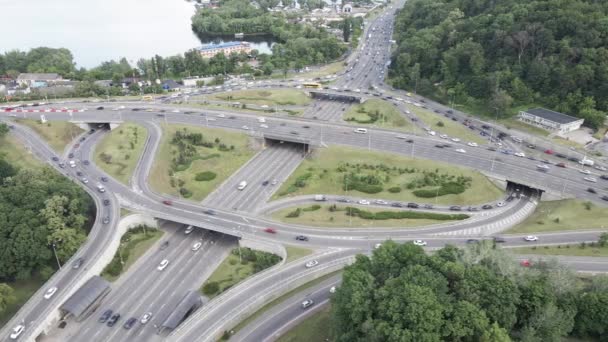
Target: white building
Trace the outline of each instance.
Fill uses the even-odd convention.
[[[565,114],[542,108],[536,108],[518,112],[518,119],[523,122],[552,132],[565,133],[579,129],[583,123],[584,119],[573,117]]]
[[[26,85],[30,87],[40,87],[47,86],[54,83],[62,80],[61,76],[55,73],[20,73],[16,80],[19,85]]]

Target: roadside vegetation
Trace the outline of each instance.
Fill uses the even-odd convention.
[[[142,126],[132,123],[125,123],[108,134],[104,138],[97,146],[95,150],[95,164],[97,165],[113,177],[124,184],[128,184],[134,170],[140,157],[148,135],[147,130]]]
[[[249,249],[251,248],[234,248],[231,253],[218,267],[202,286],[201,292],[210,299],[218,295],[252,275],[272,266],[278,263],[282,260],[279,256],[270,253]]]
[[[250,144],[248,137],[244,134],[224,131],[226,130],[194,127],[182,125],[163,125],[163,136],[149,177],[150,185],[157,191],[198,201],[203,199],[254,155],[254,151]]]
[[[310,249],[292,246],[286,245],[288,246],[285,246],[287,254],[286,263],[293,261],[311,254],[313,251]]]
[[[549,201],[540,202],[537,207],[534,213],[527,218],[521,223],[506,232],[516,234],[544,232],[567,230],[579,230],[604,228],[608,227],[608,211],[605,207],[597,205],[591,202],[572,199]]]
[[[243,90],[219,93],[204,96],[209,100],[217,100],[224,101],[239,102],[242,104],[249,104],[273,106],[276,105],[280,106],[293,105],[307,105],[312,101],[303,91],[294,89],[266,89],[256,90],[253,89],[249,90]]]
[[[18,119],[17,122],[24,125],[28,126],[44,139],[54,151],[60,154],[64,151],[65,148],[73,139],[84,131],[79,127],[66,121],[49,121],[43,124],[40,120],[22,119]]]
[[[343,119],[347,122],[357,125],[372,126],[396,129],[413,132],[414,128],[412,124],[407,119],[397,108],[389,102],[378,99],[369,99],[363,103],[352,106],[343,114]]]
[[[163,231],[150,227],[141,225],[130,229],[121,237],[119,248],[110,262],[104,269],[100,275],[109,281],[114,281],[119,278],[121,274],[127,271],[131,265],[135,263],[155,242],[161,238],[164,233]]]
[[[359,255],[355,263],[345,268],[342,283],[332,298],[331,322],[336,334],[343,341],[404,340],[455,341],[459,340],[484,341],[559,341],[568,336],[594,340],[605,336],[608,319],[604,306],[608,301],[608,277],[599,275],[584,283],[575,273],[554,261],[523,268],[503,249],[494,249],[491,243],[482,243],[462,249],[447,245],[430,256],[420,247],[411,243],[399,244],[389,240],[373,251],[372,256]]]
[[[335,339],[333,331],[331,316],[331,306],[328,305],[314,314],[305,319],[278,338],[276,342],[298,342],[321,341],[334,341]]]
[[[360,227],[364,228],[373,227],[418,227],[450,221],[462,220],[470,217],[465,214],[444,214],[427,212],[387,209],[368,208],[336,205],[314,205],[307,207],[286,208],[272,213],[271,217],[279,221],[287,223],[321,227]]]
[[[502,195],[502,191],[481,174],[475,171],[429,160],[413,159],[389,153],[373,152],[357,149],[331,146],[317,151],[302,162],[276,193],[273,198],[311,194],[332,194],[389,199],[394,200],[447,204],[476,204],[494,201]]]
[[[461,123],[455,122],[450,119],[440,114],[435,113],[425,109],[414,106],[408,106],[409,110],[432,130],[436,131],[437,135],[446,134],[451,138],[458,138],[465,142],[475,142],[479,144],[485,144],[488,142],[475,131],[468,128]]]
[[[5,135],[0,138],[0,158],[19,168],[32,169],[39,169],[44,167],[43,163],[34,157],[32,153],[16,138],[10,135]]]
[[[598,242],[584,243],[584,242],[577,245],[573,245],[569,244],[552,246],[543,246],[521,247],[509,249],[508,250],[514,253],[521,254],[544,255],[574,256],[595,257],[608,257],[608,233],[604,233]]]

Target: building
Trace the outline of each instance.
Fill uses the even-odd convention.
[[[210,58],[220,53],[224,53],[225,55],[229,55],[233,52],[239,53],[242,51],[248,54],[251,52],[251,48],[250,43],[246,42],[234,41],[236,42],[229,42],[217,44],[208,44],[201,47],[199,51],[202,57],[206,58]]]
[[[567,133],[579,129],[583,123],[584,119],[573,117],[565,114],[542,108],[537,108],[518,112],[518,119],[523,122],[550,131],[560,133]]]
[[[29,87],[42,87],[50,85],[62,80],[61,76],[55,73],[21,73],[17,78],[17,83],[21,85],[25,85]]]

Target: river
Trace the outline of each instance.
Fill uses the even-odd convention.
[[[64,47],[70,50],[78,67],[92,68],[98,65],[102,62],[123,57],[133,64],[140,58],[149,58],[157,54],[163,56],[175,55],[200,46],[208,41],[201,41],[191,30],[190,19],[195,11],[194,3],[183,0],[0,0],[0,13],[2,13],[3,32],[0,41],[0,52],[18,49],[23,51],[42,46],[55,48]],[[267,53],[270,51],[271,42],[256,40],[251,47]]]

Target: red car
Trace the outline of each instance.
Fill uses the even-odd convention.
[[[566,165],[563,163],[559,163],[555,165],[562,168],[566,168]]]
[[[550,155],[554,154],[554,151],[550,149],[548,149],[543,152]]]
[[[168,200],[163,200],[162,203],[166,205],[172,205],[172,201]]]
[[[524,267],[530,267],[531,265],[531,264],[530,260],[522,260],[520,263],[521,266]]]
[[[276,232],[277,231],[273,228],[268,228],[264,229],[264,232],[272,234],[275,234]]]

